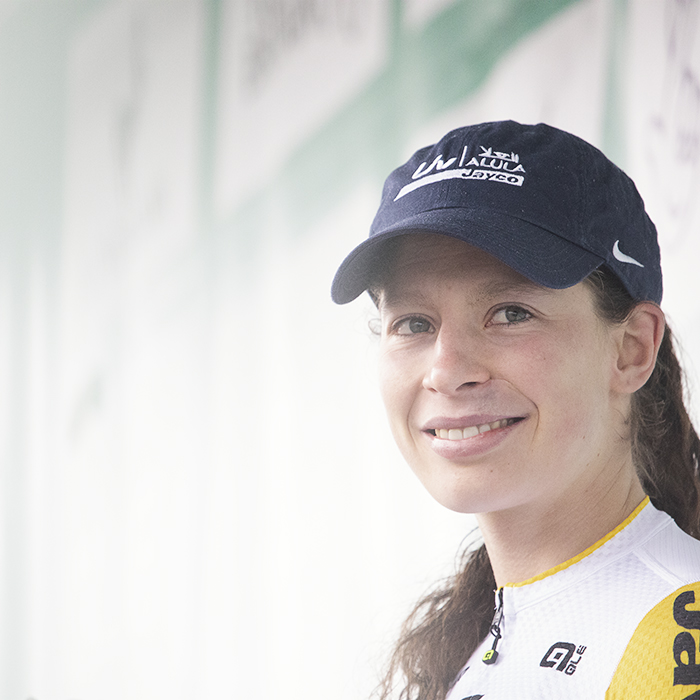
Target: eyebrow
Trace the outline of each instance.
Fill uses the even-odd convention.
[[[534,282],[522,277],[522,279],[512,280],[495,280],[486,284],[479,292],[479,298],[485,299],[526,292],[547,295],[557,291]],[[419,289],[404,290],[392,293],[389,298],[386,289],[377,290],[377,305],[380,310],[384,307],[406,303],[420,303],[425,301],[429,298]]]
[[[510,281],[494,281],[487,284],[482,291],[485,296],[501,296],[499,295],[515,292],[537,292],[547,294],[558,291],[544,286],[523,277],[521,279]]]
[[[380,312],[383,308],[410,303],[421,303],[426,301],[427,297],[421,291],[417,291],[394,293],[390,297],[385,289],[381,289],[376,292],[376,298],[375,303]]]

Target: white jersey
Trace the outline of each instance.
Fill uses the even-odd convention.
[[[576,557],[522,584],[508,585],[497,592],[497,604],[502,600],[496,655],[491,652],[496,635],[490,633],[473,654],[448,695],[448,700],[561,700],[700,699],[700,542],[681,531],[672,519],[645,500],[617,529]]]

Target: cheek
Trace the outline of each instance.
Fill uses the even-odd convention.
[[[401,384],[399,380],[400,373],[396,365],[384,352],[380,357],[378,363],[378,380],[380,392],[385,408],[390,419],[393,421],[395,414],[405,399],[402,397]]]
[[[560,443],[566,440],[570,441],[575,437],[585,439],[593,436],[604,422],[610,397],[609,385],[610,381],[607,370],[606,356],[601,347],[582,338],[581,342],[568,344],[555,348],[543,349],[532,357],[530,383],[532,390],[531,398],[538,407],[540,424],[549,430],[551,435]]]
[[[390,422],[394,430],[399,424],[405,424],[415,399],[416,389],[420,387],[421,382],[416,368],[398,358],[392,352],[385,352],[380,355],[378,363],[378,377],[380,393]]]

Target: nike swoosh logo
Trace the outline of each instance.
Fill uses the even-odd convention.
[[[617,240],[613,247],[613,255],[618,261],[630,264],[633,264],[643,268],[645,266],[633,258],[620,251],[619,246],[619,240]]]

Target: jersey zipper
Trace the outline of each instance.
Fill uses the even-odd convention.
[[[500,587],[495,593],[495,613],[489,631],[492,636],[493,634],[494,640],[491,649],[486,652],[482,658],[483,663],[490,665],[495,663],[499,655],[496,649],[498,643],[502,636],[501,628],[501,624],[503,616],[503,587]]]

